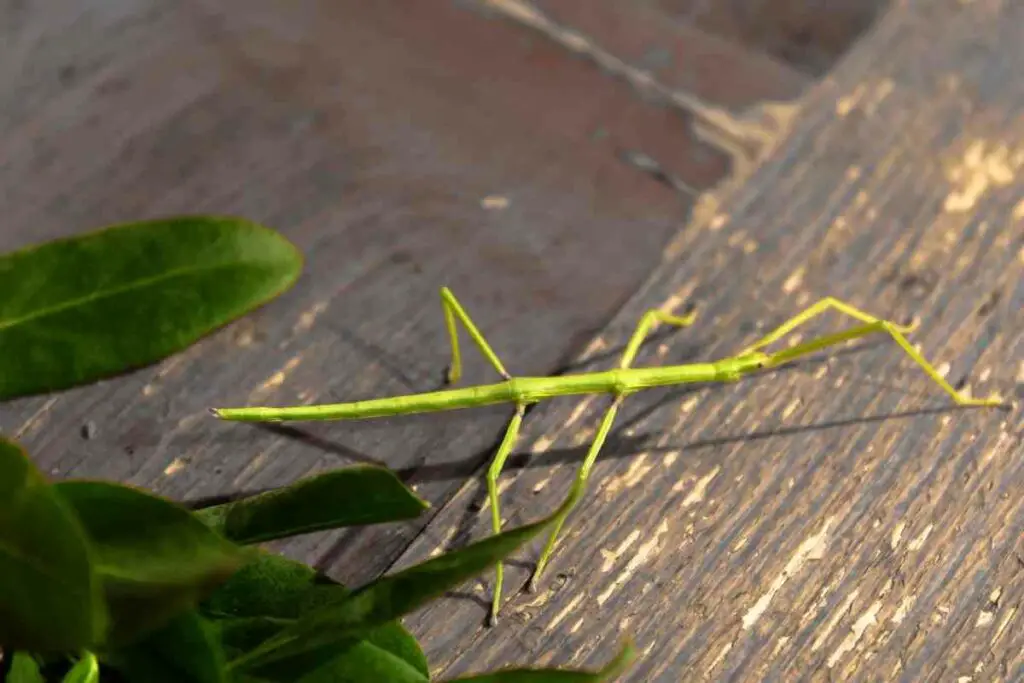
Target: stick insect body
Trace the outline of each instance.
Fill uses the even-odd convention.
[[[916,325],[905,326],[877,318],[831,297],[820,300],[737,354],[714,362],[643,368],[631,367],[645,338],[657,323],[683,327],[692,324],[696,315],[677,316],[655,309],[645,313],[625,348],[616,370],[555,377],[512,377],[450,290],[442,287],[441,297],[452,354],[447,380],[453,384],[461,377],[461,359],[456,323],[462,323],[479,350],[505,380],[498,383],[401,396],[334,404],[277,408],[263,407],[216,409],[211,412],[223,420],[267,422],[357,419],[442,411],[503,403],[515,403],[515,411],[486,475],[494,533],[502,531],[497,480],[517,438],[527,406],[552,397],[603,393],[613,395],[613,403],[604,415],[590,447],[576,475],[576,488],[583,489],[625,396],[653,387],[705,382],[731,382],[759,370],[776,367],[808,354],[877,332],[886,333],[959,405],[996,406],[1002,403],[998,396],[978,400],[956,390],[903,336]],[[835,310],[862,323],[839,333],[822,336],[773,353],[761,351],[791,331],[827,310]],[[553,551],[564,521],[571,511],[572,505],[556,520],[530,580],[530,590],[534,589]],[[503,565],[498,562],[491,611],[492,624],[499,611],[503,585]]]

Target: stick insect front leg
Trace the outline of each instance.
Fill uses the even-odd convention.
[[[727,378],[738,379],[742,374],[787,363],[805,355],[877,332],[885,332],[941,387],[960,405],[1000,406],[1003,402],[998,396],[982,399],[975,399],[956,391],[906,339],[902,334],[915,326],[904,326],[877,318],[833,298],[826,298],[791,319],[735,356],[724,359],[716,364],[723,369],[721,382]],[[820,337],[775,353],[766,353],[760,350],[778,340],[800,325],[829,309],[833,309],[866,323],[845,331]],[[656,322],[684,325],[691,324],[693,316],[682,318],[667,315],[659,311],[650,311],[645,315],[624,352],[620,365],[624,369],[631,365],[645,336]],[[583,486],[605,440],[619,406],[624,396],[617,393],[615,401],[602,420],[596,436],[577,474],[577,486]],[[565,520],[564,516],[557,520],[539,560],[530,585],[534,590],[539,577],[552,554],[557,537]]]
[[[662,323],[683,327],[691,325],[697,316],[694,312],[686,316],[673,316],[655,308],[645,313],[627,344],[620,361],[619,368],[628,369],[635,359],[641,345],[656,323]],[[621,404],[625,397],[625,393],[617,393],[613,403],[603,417],[593,441],[578,471],[574,485],[578,490],[582,490],[588,480],[592,468],[606,439]],[[529,585],[529,590],[536,590],[539,579],[551,556],[561,530],[568,515],[576,505],[571,505],[563,515],[556,520],[539,559]]]
[[[846,331],[821,337],[776,353],[765,354],[764,367],[777,366],[822,349],[874,333],[883,332],[889,335],[924,372],[960,405],[989,406],[1002,406],[1002,399],[997,396],[981,399],[973,398],[951,386],[929,361],[922,356],[906,338],[903,334],[916,328],[916,324],[901,325],[875,317],[835,298],[826,297],[781,325],[767,335],[746,348],[735,357],[739,358],[756,353],[813,318],[829,310],[835,310],[866,324]]]

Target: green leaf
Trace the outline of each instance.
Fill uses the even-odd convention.
[[[409,664],[402,655],[403,642],[391,640],[402,637],[399,630],[378,628],[368,633],[364,639],[354,641],[342,647],[328,646],[279,663],[273,668],[281,672],[269,680],[284,682],[311,683],[362,683],[370,681],[386,681],[390,683],[429,683],[429,672],[425,673]],[[287,670],[297,665],[306,673],[298,679],[287,675]],[[313,666],[303,660],[321,661],[320,666]],[[266,680],[266,673],[261,670],[261,677]]]
[[[613,680],[627,668],[634,658],[634,650],[627,642],[616,657],[600,670],[591,672],[579,670],[555,669],[508,669],[491,673],[453,679],[447,683],[600,683]]]
[[[103,637],[108,622],[99,582],[92,566],[87,538],[72,508],[68,506],[42,476],[17,444],[0,438],[0,645],[9,650],[22,649],[37,652],[75,650],[92,645]]]
[[[213,330],[263,304],[292,286],[302,269],[302,255],[277,232],[237,218],[187,216],[113,226],[84,235],[52,241],[0,256],[0,399],[63,389],[152,363],[185,348]]]
[[[554,514],[538,522],[492,536],[460,550],[445,554],[390,576],[384,577],[353,593],[338,604],[332,604],[305,615],[301,620],[253,650],[229,663],[229,668],[258,674],[263,667],[278,660],[295,656],[326,645],[343,643],[377,626],[397,619],[419,608],[504,558],[567,512],[580,493],[575,487],[565,502]]]
[[[128,683],[222,683],[227,680],[225,674],[225,658],[215,626],[208,622],[195,610],[190,610],[176,617],[163,627],[151,633],[141,640],[110,652],[105,660],[122,675]]]
[[[111,640],[116,644],[161,626],[180,613],[196,604],[240,568],[249,556],[246,550],[229,542],[196,519],[187,509],[169,501],[133,488],[106,482],[64,481],[54,485],[54,489],[74,508],[95,551],[95,563],[113,619]]]
[[[87,651],[82,657],[66,675],[63,679],[63,683],[98,683],[99,679],[99,670],[97,661],[94,654]]]
[[[384,468],[368,466],[356,466],[337,470],[305,479],[289,486],[234,502],[203,509],[193,513],[213,528],[237,543],[258,543],[321,530],[402,520],[417,517],[428,505],[402,484],[395,474]]]
[[[351,593],[347,588],[317,574],[305,565],[277,555],[261,552],[259,558],[237,572],[200,607],[208,618],[217,620],[224,649],[229,655],[240,656],[291,626],[304,615],[328,605],[344,601]],[[275,681],[331,682],[376,680],[425,682],[429,680],[428,664],[416,640],[396,621],[384,624],[344,643],[332,644],[301,653],[260,671],[260,679]],[[387,676],[377,677],[376,672],[386,672]]]
[[[260,668],[257,680],[279,683],[362,683],[366,681],[387,681],[391,683],[429,683],[429,671],[424,660],[421,667],[422,652],[415,640],[398,622],[391,622],[348,640],[322,646],[279,660]],[[227,629],[233,629],[237,624],[229,623]],[[252,624],[248,624],[243,628],[251,628]]]
[[[15,652],[11,664],[7,679],[8,683],[45,683],[44,679],[40,672],[38,664],[34,658],[29,654],[25,652]]]

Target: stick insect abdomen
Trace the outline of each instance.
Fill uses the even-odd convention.
[[[345,420],[436,412],[515,401],[516,399],[509,381],[499,383],[392,397],[333,404],[280,408],[216,409],[213,414],[222,419],[241,421],[271,421],[276,422],[293,421]]]

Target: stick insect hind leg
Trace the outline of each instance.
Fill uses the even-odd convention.
[[[457,322],[461,322],[482,354],[504,379],[509,380],[511,376],[505,368],[482,334],[448,287],[442,287],[440,293],[448,335],[450,340],[451,352],[451,361],[446,371],[446,383],[451,384],[458,382],[461,377],[462,368],[457,326]]]
[[[461,377],[462,368],[458,337],[457,322],[462,324],[483,355],[505,380],[512,378],[470,317],[451,291],[447,287],[443,287],[440,292],[451,349],[451,361],[446,373],[446,381],[450,384],[456,383]],[[525,412],[526,404],[516,403],[515,412],[508,425],[502,440],[486,473],[488,502],[491,509],[492,529],[495,534],[500,533],[502,526],[497,482],[505,462],[516,442]],[[492,625],[496,622],[503,591],[503,563],[499,561],[495,566],[495,582],[491,606],[490,621]]]
[[[694,312],[684,316],[675,316],[653,308],[645,313],[627,344],[619,363],[621,369],[627,369],[635,359],[641,345],[656,323],[668,324],[683,327],[691,325],[697,316]],[[612,405],[604,415],[599,425],[597,432],[579,469],[573,486],[575,490],[582,491],[589,477],[594,464],[606,439],[625,394],[617,393]],[[560,532],[568,515],[575,506],[575,501],[555,522],[551,532],[539,558],[529,584],[529,590],[534,591],[545,568],[552,554]]]
[[[446,378],[449,383],[456,383],[461,377],[461,356],[458,338],[457,323],[462,323],[483,355],[505,380],[512,378],[479,330],[451,291],[446,287],[440,290],[452,355]],[[517,403],[514,415],[509,423],[500,445],[488,469],[486,477],[493,532],[499,534],[502,526],[497,482],[506,461],[518,437],[526,407],[524,403]],[[694,313],[683,317],[670,315],[659,310],[651,310],[644,315],[629,342],[623,354],[620,367],[625,368],[632,363],[644,339],[649,333],[654,324],[659,322],[681,326],[689,326],[695,318]],[[595,440],[577,476],[577,487],[581,490],[606,437],[622,397],[618,396],[612,408],[604,417]],[[504,574],[502,561],[495,564],[495,583],[489,620],[492,625],[496,623],[502,599]],[[531,582],[536,581],[547,562],[565,519],[563,515],[557,521]]]

